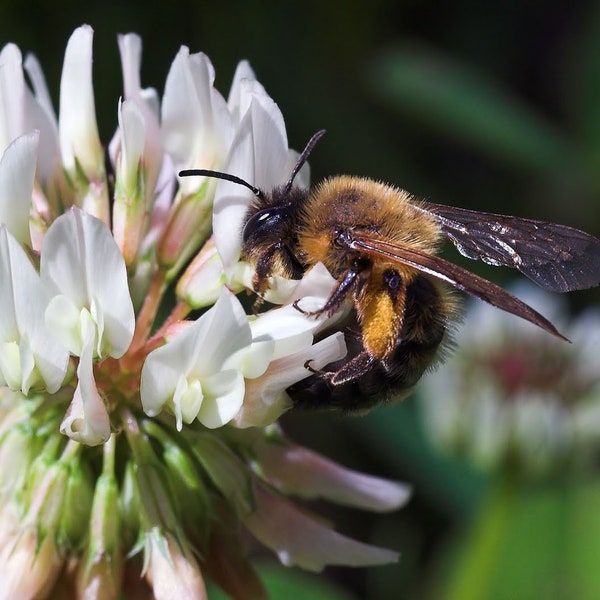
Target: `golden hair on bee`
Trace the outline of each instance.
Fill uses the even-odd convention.
[[[301,211],[302,222],[309,224],[310,231],[322,231],[342,225],[350,227],[359,225],[372,228],[373,232],[390,241],[412,245],[423,252],[436,253],[442,240],[440,226],[426,213],[414,207],[419,203],[413,196],[403,189],[365,178],[349,176],[337,176],[329,178],[318,184],[312,189]]]
[[[311,138],[299,158],[286,185],[263,191],[234,175],[206,170],[183,171],[180,175],[204,175],[232,181],[251,189],[256,198],[247,211],[242,236],[242,257],[255,265],[254,288],[260,295],[267,290],[270,276],[299,277],[318,262],[322,262],[337,282],[327,301],[320,309],[307,315],[332,314],[349,301],[353,307],[343,326],[348,352],[347,357],[316,372],[306,365],[311,375],[287,389],[296,406],[323,408],[331,407],[359,413],[381,402],[407,396],[423,374],[443,357],[457,313],[456,304],[449,289],[456,288],[531,322],[558,337],[565,339],[544,316],[495,284],[439,256],[440,242],[448,238],[465,257],[516,269],[548,291],[565,292],[591,287],[600,283],[600,240],[577,229],[530,219],[486,213],[420,201],[402,189],[364,178],[345,176],[332,177],[308,190],[294,186],[294,179],[324,131],[319,131]]]

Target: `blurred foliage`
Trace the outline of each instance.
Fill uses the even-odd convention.
[[[15,2],[3,2],[0,36],[2,44],[12,41],[39,57],[56,101],[64,47],[73,28],[88,22],[96,29],[94,70],[97,109],[102,138],[109,141],[116,123],[116,107],[122,84],[115,36],[119,32],[136,31],[144,38],[143,84],[162,90],[170,63],[181,43],[208,54],[216,67],[218,87],[226,94],[237,60],[248,57],[265,87],[283,109],[291,145],[299,149],[316,129],[327,128],[328,134],[310,159],[315,179],[344,172],[383,179],[438,202],[495,212],[509,212],[572,224],[600,234],[600,4],[523,1],[489,3],[467,0],[445,3],[382,0],[287,3],[272,0],[207,2],[202,0],[77,2],[70,0]],[[412,400],[403,405],[378,409],[366,418],[350,419],[318,414],[290,414],[283,423],[294,438],[356,469],[411,482],[415,488],[411,505],[396,514],[376,518],[345,509],[329,515],[345,533],[402,551],[398,566],[362,571],[335,568],[324,574],[348,591],[344,593],[317,578],[271,566],[263,572],[274,599],[300,596],[301,589],[311,598],[422,598],[447,576],[452,598],[590,598],[564,586],[551,597],[517,573],[529,570],[537,576],[563,568],[586,585],[598,571],[589,534],[578,544],[577,532],[598,532],[598,489],[591,484],[535,493],[500,503],[497,483],[481,504],[487,482],[463,464],[436,455],[423,437]],[[454,563],[440,567],[450,533],[458,533],[456,545],[465,547]],[[471,263],[469,267],[501,283],[509,274]],[[599,301],[597,291],[575,295],[574,307]],[[579,519],[573,534],[553,538],[557,523],[566,528]],[[459,535],[466,523],[479,512],[470,538]],[[502,592],[522,584],[522,595]],[[493,518],[496,526],[480,525]]]
[[[597,567],[598,548],[600,533],[600,512],[597,508],[600,497],[600,484],[596,481],[583,482],[573,479],[537,485],[526,485],[508,476],[498,480],[483,504],[478,517],[468,535],[445,554],[446,563],[440,571],[445,574],[433,581],[431,597],[449,600],[462,600],[484,598],[490,600],[505,600],[537,598],[560,600],[571,598],[585,600],[598,598],[600,587],[600,573]]]

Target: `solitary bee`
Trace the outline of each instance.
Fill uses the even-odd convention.
[[[233,175],[209,170],[186,170],[179,175],[203,175],[227,180],[248,187],[256,197],[247,212],[242,233],[242,256],[256,267],[254,286],[259,295],[266,291],[271,274],[295,279],[321,261],[338,282],[326,303],[312,315],[335,312],[350,298],[354,307],[344,327],[348,356],[287,389],[295,405],[309,407],[334,407],[349,411],[362,411],[387,400],[408,396],[425,371],[440,360],[458,311],[447,284],[531,322],[559,338],[565,339],[545,317],[500,287],[437,255],[443,238],[449,239],[464,256],[498,266],[512,266],[546,290],[564,292],[588,288],[600,283],[600,240],[567,226],[440,205],[416,199],[406,191],[362,177],[335,176],[308,190],[294,186],[294,179],[324,132],[320,130],[311,138],[299,158],[286,184],[267,192]]]

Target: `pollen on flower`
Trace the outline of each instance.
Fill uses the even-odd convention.
[[[323,306],[334,282],[321,264],[299,281],[275,280],[268,300],[281,304],[254,315],[242,300],[252,285],[252,267],[239,261],[239,223],[250,199],[236,190],[229,204],[214,212],[215,180],[180,182],[177,172],[193,167],[228,168],[253,180],[258,162],[268,180],[257,182],[272,187],[282,184],[296,155],[288,146],[282,114],[244,61],[237,70],[228,101],[213,86],[214,70],[207,56],[181,47],[168,73],[163,97],[140,85],[141,41],[134,33],[119,37],[124,80],[124,101],[115,98],[118,120],[106,167],[96,122],[92,68],[93,29],[86,25],[75,30],[67,45],[61,83],[60,110],[57,117],[37,59],[29,57],[25,63],[33,89],[28,88],[18,49],[10,44],[2,53],[8,80],[0,95],[1,121],[12,126],[4,145],[0,169],[0,453],[5,469],[0,470],[0,556],[10,567],[2,588],[5,597],[51,596],[58,576],[82,595],[119,596],[123,582],[144,576],[158,597],[204,597],[204,578],[211,577],[226,590],[252,589],[261,597],[261,584],[238,536],[252,534],[285,562],[320,571],[326,564],[384,564],[397,559],[396,553],[348,539],[296,507],[285,495],[298,490],[285,474],[292,455],[277,452],[290,443],[274,422],[291,406],[286,388],[311,375],[304,363],[320,368],[345,356],[346,346],[334,316],[308,317],[292,305],[300,296],[310,305]],[[393,510],[409,497],[402,485],[358,474],[302,451],[296,453],[295,470],[310,494],[362,508]]]

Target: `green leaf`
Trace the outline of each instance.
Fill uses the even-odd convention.
[[[411,118],[416,118],[433,129],[437,129],[483,152],[495,160],[552,175],[557,169],[564,178],[569,167],[576,168],[578,149],[556,128],[510,94],[502,90],[482,73],[473,68],[424,48],[407,46],[396,48],[380,56],[374,64],[369,76],[372,88],[387,104]]]
[[[600,518],[597,508],[600,504],[600,483],[592,481],[580,482],[565,479],[538,485],[525,484],[509,476],[497,481],[467,537],[459,545],[458,559],[452,564],[446,559],[445,564],[449,581],[439,589],[445,591],[437,596],[449,600],[511,600],[517,598],[543,598],[547,600],[562,600],[568,598],[583,600],[600,598],[600,575],[596,564],[600,553]],[[456,555],[456,546],[451,551]]]

